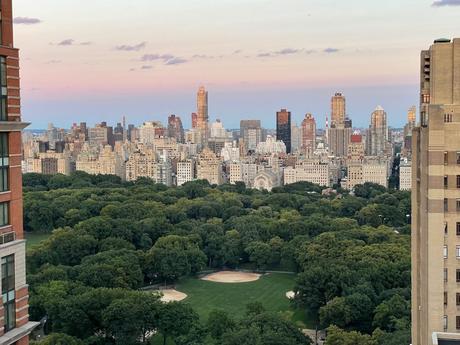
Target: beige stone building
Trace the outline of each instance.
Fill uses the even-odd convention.
[[[284,185],[305,181],[303,182],[310,182],[322,186],[330,186],[330,171],[328,163],[321,162],[318,160],[306,160],[297,163],[294,167],[286,167],[284,170]]]
[[[126,179],[125,170],[125,161],[114,151],[110,145],[106,145],[101,151],[100,153],[89,148],[81,152],[76,161],[76,170],[85,172],[89,174],[98,175],[98,174],[107,175],[116,175],[123,179]]]
[[[412,329],[412,345],[460,344],[460,178],[460,39],[448,40],[436,40],[429,50],[421,52],[421,125],[414,130],[412,141]]]
[[[245,182],[246,187],[251,188],[254,184],[255,178],[260,170],[263,170],[263,167],[258,165],[253,162],[234,162],[230,164],[230,168],[229,179],[231,184],[235,184],[237,182]]]
[[[166,152],[161,156],[157,155],[153,150],[141,150],[132,153],[126,163],[126,181],[135,181],[142,177],[149,178],[157,183],[161,183],[171,187],[172,183],[172,167]]]
[[[357,184],[358,185],[366,183],[373,183],[388,187],[389,169],[390,162],[387,159],[378,157],[366,157],[360,163],[359,161],[349,162],[347,166],[348,174],[347,178],[347,182],[346,189],[353,190]]]
[[[205,148],[199,156],[197,164],[197,179],[202,180],[207,180],[211,184],[221,185],[224,182],[223,177],[222,165],[222,161],[214,152],[207,148]]]

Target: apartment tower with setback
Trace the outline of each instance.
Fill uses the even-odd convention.
[[[29,334],[38,323],[29,322],[28,303],[28,286],[26,282],[25,253],[25,243],[23,231],[23,205],[22,196],[21,153],[21,132],[28,124],[21,122],[20,101],[19,51],[13,47],[12,0],[1,0],[0,5],[0,79],[1,85],[0,128],[0,233],[1,286],[2,298],[0,305],[0,345],[29,345]]]
[[[421,52],[421,63],[420,126],[414,129],[412,137],[412,345],[445,345],[460,344],[460,39],[449,40],[440,38],[429,49]]]

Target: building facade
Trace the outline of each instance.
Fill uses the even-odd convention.
[[[291,152],[291,113],[285,109],[281,109],[276,115],[276,139],[279,141],[283,141],[286,147],[286,152],[289,153]]]
[[[338,92],[332,97],[331,102],[331,126],[338,126],[342,124],[344,124],[346,117],[346,100],[343,94]]]
[[[168,137],[173,138],[175,138],[178,143],[184,143],[185,141],[185,135],[183,125],[180,117],[179,117],[175,115],[170,115],[168,118]]]
[[[368,133],[369,137],[369,141],[368,155],[375,156],[379,156],[385,154],[387,148],[387,144],[389,140],[389,135],[387,123],[387,115],[385,111],[381,106],[377,106],[371,116],[371,122]]]
[[[460,344],[460,208],[460,39],[448,40],[438,40],[427,50],[421,52],[421,92],[420,97],[421,125],[413,131],[412,147],[412,345]]]
[[[12,0],[5,0],[0,2],[1,7],[0,34],[0,78],[1,88],[0,127],[0,174],[0,248],[2,301],[0,305],[0,345],[29,345],[29,333],[36,327],[37,323],[29,322],[28,302],[29,296],[26,278],[25,253],[26,249],[23,231],[23,209],[21,163],[22,154],[21,149],[21,131],[28,125],[21,122],[20,99],[19,52],[14,48],[13,39]]]
[[[307,113],[301,125],[301,148],[304,153],[308,156],[312,156],[316,148],[316,123],[315,119],[312,114]]]
[[[263,130],[261,126],[261,120],[240,120],[240,137],[244,144],[245,151],[254,151],[259,143],[265,140],[263,136]]]
[[[209,127],[208,129],[209,124],[208,103],[208,93],[205,88],[201,86],[198,91],[197,96],[197,110],[196,123],[196,127],[199,131],[200,135],[200,144],[206,147],[207,143],[209,134]]]

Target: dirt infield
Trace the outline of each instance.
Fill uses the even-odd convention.
[[[183,293],[173,289],[168,289],[164,290],[160,290],[159,292],[162,294],[161,301],[167,303],[175,301],[181,301],[188,297],[187,296],[187,295]]]
[[[238,283],[253,282],[259,280],[262,274],[249,273],[243,272],[225,271],[221,271],[207,275],[201,278],[202,280],[221,283]]]

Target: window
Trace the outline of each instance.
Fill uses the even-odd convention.
[[[460,199],[457,199],[456,202],[456,210],[459,211],[460,211]]]
[[[448,187],[448,176],[444,176],[444,188],[447,189]]]
[[[444,234],[447,235],[448,233],[448,224],[446,221],[444,224]]]
[[[444,305],[447,306],[448,302],[448,293],[446,292],[444,292]]]
[[[456,158],[457,164],[460,164],[460,152],[457,152],[456,154]]]
[[[448,212],[448,200],[446,197],[444,200],[444,212]]]
[[[460,306],[460,293],[456,293],[456,305],[459,306]]]
[[[2,258],[1,261],[2,288],[2,297],[4,309],[4,315],[5,331],[7,332],[16,327],[16,318],[15,291],[15,266],[14,255],[10,255]]]
[[[7,72],[6,59],[3,55],[1,58],[0,56],[0,85],[1,89],[0,100],[0,121],[7,121],[8,119],[7,108]]]
[[[446,267],[444,270],[444,282],[447,282],[448,280],[448,271]]]
[[[456,329],[459,330],[460,330],[460,316],[457,316],[456,319]]]
[[[457,259],[460,259],[460,246],[456,246],[456,255]]]
[[[457,175],[456,178],[456,182],[457,188],[460,188],[460,175]]]
[[[460,236],[460,222],[457,222],[456,225],[456,230],[457,236]]]
[[[458,269],[457,268],[456,275],[456,282],[459,283],[460,283],[460,270]]]
[[[444,331],[446,331],[448,327],[448,319],[447,315],[444,315],[443,319],[443,323]]]
[[[9,204],[6,202],[2,203],[0,203],[0,226],[4,226],[9,225]]]
[[[453,115],[451,114],[444,114],[444,122],[447,123],[451,123],[453,119]]]
[[[9,140],[8,133],[0,133],[0,192],[3,192],[9,190]]]
[[[447,259],[448,255],[448,249],[446,245],[443,247],[443,253],[444,259]]]
[[[444,165],[447,165],[448,163],[448,152],[444,152]]]

